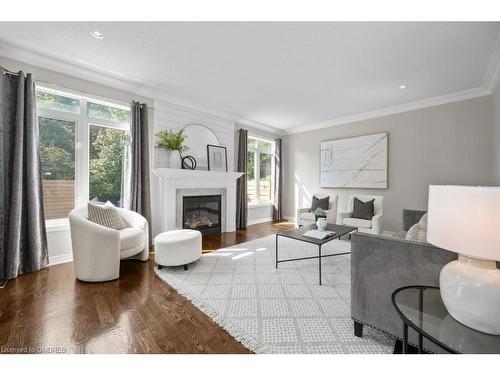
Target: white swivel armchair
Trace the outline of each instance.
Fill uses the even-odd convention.
[[[329,200],[329,209],[325,211],[326,215],[326,219],[327,223],[331,224],[335,224],[337,219],[337,215],[338,195],[332,193]],[[296,219],[299,226],[312,224],[315,223],[315,215],[313,212],[309,212],[310,208],[297,208],[297,214]],[[326,197],[326,195],[315,194],[313,195],[320,199]]]
[[[149,232],[147,220],[136,212],[120,208],[116,208],[119,212],[127,227],[119,230],[111,229],[88,220],[87,206],[73,209],[69,215],[74,267],[76,278],[82,281],[97,282],[119,279],[120,259],[136,259],[147,262],[149,255]]]
[[[346,212],[339,212],[337,220],[338,224],[356,227],[361,232],[379,235],[382,233],[383,198],[382,196],[360,195],[351,195],[348,200]],[[374,212],[375,216],[370,220],[359,219],[351,217],[353,212],[354,198],[356,198],[364,202],[374,199]]]

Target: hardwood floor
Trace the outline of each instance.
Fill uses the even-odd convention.
[[[9,281],[0,291],[0,353],[48,352],[89,353],[251,353],[172,288],[157,277],[154,272],[154,260],[150,258],[149,262],[125,261],[121,262],[120,279],[104,283],[86,283],[76,280],[73,273],[73,264],[69,263],[46,268],[38,272],[24,275]],[[257,224],[233,233],[207,236],[203,241],[203,251],[214,250],[272,234],[294,227],[290,222]]]

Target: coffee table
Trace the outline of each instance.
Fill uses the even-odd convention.
[[[275,267],[278,268],[278,263],[311,259],[319,259],[319,285],[322,285],[322,265],[321,258],[350,254],[350,251],[346,252],[323,255],[321,250],[323,245],[335,239],[340,239],[340,237],[347,235],[358,230],[356,228],[342,225],[328,224],[326,230],[336,232],[335,234],[324,239],[317,239],[303,236],[303,234],[308,231],[317,228],[315,224],[304,226],[279,233],[276,234],[276,262]],[[284,237],[317,245],[318,245],[318,255],[306,257],[279,260],[279,237]]]

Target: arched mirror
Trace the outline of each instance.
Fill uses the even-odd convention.
[[[207,144],[219,145],[219,141],[214,133],[210,129],[205,126],[197,124],[189,125],[184,128],[184,134],[186,138],[183,144],[189,148],[182,156],[191,156],[195,158],[197,166],[196,169],[208,169],[207,152]]]

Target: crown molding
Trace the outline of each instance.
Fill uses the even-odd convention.
[[[492,94],[496,87],[500,76],[500,32],[485,76],[483,86],[472,89],[407,103],[343,117],[321,122],[304,125],[286,129],[277,128],[270,125],[245,119],[233,114],[212,109],[182,100],[170,94],[168,88],[159,86],[136,78],[129,77],[119,73],[100,69],[96,66],[84,66],[70,63],[59,58],[13,45],[0,39],[0,56],[10,59],[15,60],[77,78],[86,80],[153,99],[163,101],[172,105],[200,112],[204,114],[279,135],[294,134],[381,117],[471,99]]]
[[[185,110],[191,109],[200,112],[206,115],[218,118],[249,126],[276,134],[283,134],[283,130],[269,125],[241,118],[240,116],[197,105],[193,103],[182,100],[170,94],[168,88],[162,87],[139,79],[128,77],[120,73],[107,71],[94,66],[82,66],[68,62],[54,56],[16,46],[2,40],[0,40],[0,56],[10,59],[15,60],[77,78],[89,81],[121,90],[133,93],[156,100],[160,100],[168,103],[172,105],[181,107]]]
[[[140,80],[125,76],[119,73],[115,72],[100,70],[93,66],[83,66],[61,60],[57,57],[26,49],[11,44],[0,39],[0,56],[21,62],[69,76],[93,82],[121,90],[135,93],[146,96],[151,90],[154,85]]]
[[[416,110],[475,98],[488,95],[492,95],[490,91],[481,86],[477,88],[421,100],[407,103],[400,105],[394,106],[338,118],[323,122],[316,123],[287,129],[286,134],[293,134],[306,132],[333,126],[336,126],[350,123],[392,115]]]
[[[185,111],[201,113],[206,116],[214,118],[219,120],[230,121],[236,124],[247,126],[269,132],[278,135],[286,134],[283,129],[276,128],[269,125],[245,119],[233,114],[219,111],[187,102],[160,92],[156,92],[155,101],[160,101],[165,103],[170,106],[179,108]]]
[[[475,88],[444,95],[411,102],[400,105],[388,107],[380,109],[338,118],[322,122],[305,125],[286,129],[286,134],[294,134],[340,125],[402,113],[411,111],[475,98],[490,95],[494,92],[498,84],[500,77],[500,33],[499,31],[493,52],[488,65],[482,86]]]
[[[272,133],[276,135],[285,135],[287,130],[283,129],[277,128],[258,122],[248,120],[239,118],[235,119],[235,123],[245,126],[251,127],[257,129]]]
[[[489,90],[492,94],[494,92],[497,86],[500,75],[500,34],[499,32],[496,42],[494,50],[489,62],[484,81],[483,85],[485,89]]]

